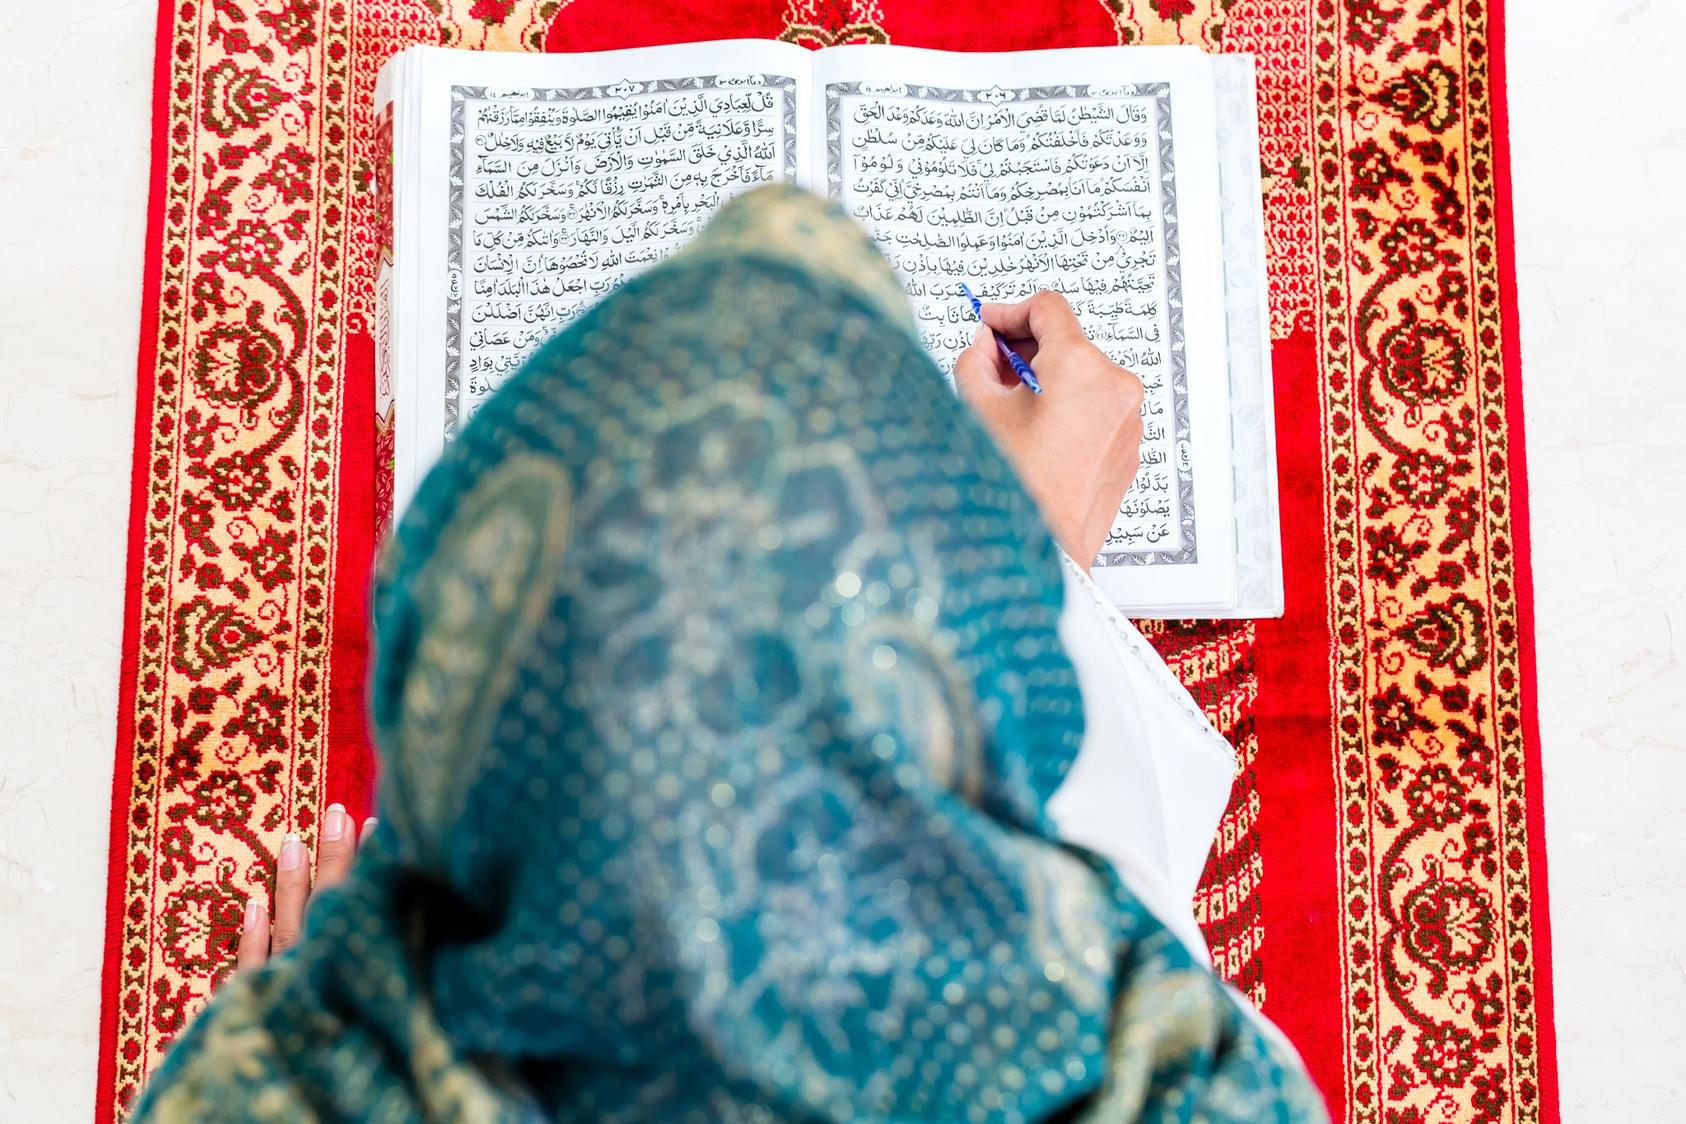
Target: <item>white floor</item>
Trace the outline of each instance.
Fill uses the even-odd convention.
[[[1510,0],[1509,61],[1539,648],[1563,1116],[1566,1122],[1686,1118],[1678,1044],[1686,1033],[1686,473],[1686,136],[1678,78],[1686,52],[1686,8],[1666,0]],[[0,513],[0,807],[0,1120],[86,1120],[94,1087],[106,839],[103,824],[110,788],[149,129],[154,6],[144,1],[65,12],[60,5],[14,5],[0,22]]]
[[[1686,1019],[1686,428],[1686,342],[1686,117],[1681,112],[1679,75],[1686,50],[1686,8],[1668,0],[1574,3],[1564,0],[1510,0],[1509,58],[1518,269],[1536,592],[1537,638],[1562,1102],[1565,1122],[1686,1120],[1686,1068],[1679,1060]]]

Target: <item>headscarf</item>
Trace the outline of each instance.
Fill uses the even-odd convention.
[[[1299,1120],[1322,1115],[1301,1070],[1102,862],[1057,840],[1046,805],[1076,755],[1083,723],[1077,680],[1055,634],[1063,587],[1055,546],[1014,472],[924,355],[893,275],[859,229],[811,195],[770,187],[730,203],[689,249],[627,284],[542,348],[468,423],[420,488],[384,551],[376,594],[372,710],[381,760],[380,824],[342,885],[317,896],[297,947],[225,986],[166,1057],[138,1107],[139,1119],[748,1121]]]

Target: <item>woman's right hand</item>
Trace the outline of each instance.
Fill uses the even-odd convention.
[[[1086,338],[1068,301],[1058,292],[1042,291],[1017,304],[985,304],[977,336],[956,362],[954,376],[960,392],[1011,462],[1062,548],[1079,564],[1087,568],[1101,550],[1140,463],[1142,385],[1137,377],[1112,361]],[[991,340],[988,328],[998,330],[1021,356],[1032,363],[1044,390],[1040,396],[1023,386]]]

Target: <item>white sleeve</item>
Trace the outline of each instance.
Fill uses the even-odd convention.
[[[1192,901],[1236,773],[1235,753],[1149,644],[1082,571],[1067,558],[1065,602],[1058,631],[1078,674],[1086,723],[1077,760],[1049,806],[1062,838],[1107,858],[1140,901],[1205,963],[1210,958],[1193,914]]]

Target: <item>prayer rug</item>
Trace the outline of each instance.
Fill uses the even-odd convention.
[[[907,0],[162,0],[157,39],[154,150],[145,271],[128,584],[117,736],[97,1118],[113,1120],[230,963],[244,898],[268,882],[284,829],[313,841],[321,809],[333,799],[366,813],[373,774],[362,706],[376,500],[372,317],[376,149],[370,90],[381,62],[412,43],[513,50],[586,50],[738,36],[774,37],[812,46],[863,41],[973,50],[1175,41],[1258,56],[1289,614],[1276,622],[1151,625],[1151,636],[1240,751],[1244,764],[1199,900],[1217,964],[1295,1039],[1338,1119],[1363,1124],[1555,1121],[1556,1103],[1539,759],[1534,721],[1531,604],[1499,3],[1490,0],[1030,0],[981,8]]]

